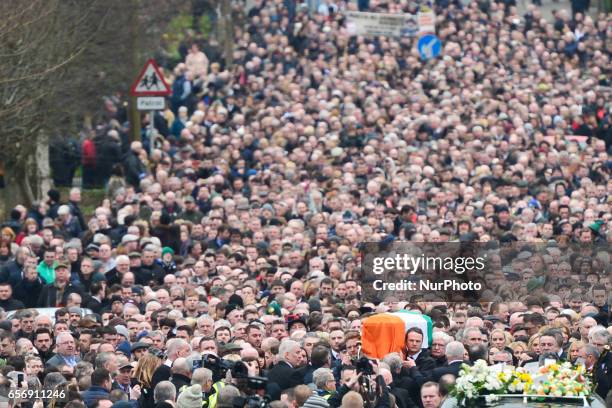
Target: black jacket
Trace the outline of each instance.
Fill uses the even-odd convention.
[[[179,253],[181,244],[180,239],[180,227],[177,225],[159,225],[151,230],[151,235],[155,237],[159,238],[163,246],[167,246],[173,249],[174,253]]]
[[[395,385],[394,383],[389,384],[390,389],[390,393],[394,396],[397,408],[413,408],[418,407],[413,401],[408,391]]]
[[[151,389],[154,390],[156,385],[160,382],[163,381],[169,381],[172,376],[171,369],[168,365],[163,364],[157,368],[153,374],[151,382]]]
[[[67,205],[70,207],[72,215],[78,220],[80,226],[83,231],[87,229],[87,224],[80,208],[77,202],[71,201],[69,201]]]
[[[451,364],[448,364],[443,367],[437,367],[430,371],[426,372],[419,372],[415,377],[419,383],[421,385],[428,381],[432,381],[439,382],[441,377],[447,374],[451,374],[458,378],[459,372],[464,361],[455,361]]]
[[[103,303],[99,301],[95,298],[94,297],[90,297],[87,303],[87,308],[91,309],[94,313],[101,313],[104,307],[104,303]]]
[[[43,284],[40,278],[38,277],[33,281],[23,279],[14,287],[13,294],[13,298],[19,300],[24,303],[26,308],[33,308],[37,307],[40,294],[43,288]]]
[[[436,362],[431,356],[429,351],[423,348],[415,361],[417,369],[421,372],[426,372],[431,370],[436,367]]]
[[[25,307],[24,303],[18,300],[9,298],[10,299],[4,300],[0,300],[0,307],[5,311],[10,311],[20,309],[24,309]]]
[[[342,399],[350,390],[347,386],[343,384],[337,390],[328,400],[329,407],[336,408],[342,406]],[[380,390],[382,391],[381,395],[377,397],[373,408],[390,408],[390,400],[389,396],[392,392],[389,387],[385,387]],[[405,405],[396,404],[400,408],[411,408],[411,405],[403,406]],[[375,390],[377,386],[375,383],[371,383]]]
[[[456,377],[458,377],[459,372],[463,363],[462,361],[456,361],[448,365],[441,367],[434,368],[427,376],[428,381],[432,381],[439,382],[440,378],[444,375],[448,374],[452,374]]]
[[[154,262],[152,265],[148,266],[142,265],[137,271],[133,271],[135,275],[136,281],[137,284],[148,285],[150,281],[154,281],[159,284],[163,284],[163,279],[165,275],[165,272],[161,266]]]
[[[127,183],[135,187],[139,187],[140,183],[140,175],[146,172],[146,168],[139,158],[135,153],[130,150],[124,157],[123,162],[125,169],[125,178]]]
[[[12,260],[5,263],[0,270],[0,282],[3,283],[7,282],[14,288],[22,279],[22,275],[23,265],[19,264],[16,260]]]
[[[121,282],[122,276],[115,267],[109,271],[105,274],[107,282],[109,287],[115,284],[120,284]]]
[[[272,368],[268,373],[268,381],[271,383],[276,383],[282,391],[294,387],[303,383],[303,376],[300,371],[296,369],[291,367],[287,362],[281,361]]]
[[[441,358],[436,358],[432,356],[436,364],[436,367],[442,367],[447,365],[447,361],[446,356],[440,357]]]
[[[603,398],[605,399],[608,393],[612,388],[612,354],[609,350],[605,350],[595,364],[595,367],[593,371],[593,378],[595,386],[595,392]]]
[[[121,148],[120,143],[109,136],[105,135],[101,135],[94,138],[94,141],[96,149],[96,170],[100,178],[106,182],[110,177],[113,166],[117,163],[121,162],[122,155],[121,154]]]
[[[171,380],[170,380],[175,387],[177,392],[178,396],[181,391],[182,393],[182,388],[185,386],[189,386],[191,382],[190,378],[184,375],[178,374],[172,374]]]
[[[60,302],[58,303],[56,298],[57,296],[57,287],[53,284],[44,285],[38,299],[38,307],[62,307],[66,305],[68,296],[73,293],[77,293],[83,297],[84,293],[82,286],[78,284],[68,283],[65,288]]]

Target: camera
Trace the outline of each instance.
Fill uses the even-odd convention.
[[[231,374],[231,377],[239,382],[240,388],[244,388],[245,387],[251,390],[265,390],[267,385],[267,377],[249,376],[247,365],[241,361],[236,361],[224,360],[213,354],[203,354],[201,361],[194,361],[193,365],[193,369],[203,367],[211,370],[213,374],[213,382],[217,382],[226,378],[228,370]]]
[[[357,373],[360,374],[361,372],[362,376],[365,376],[374,375],[375,373],[373,366],[370,360],[366,357],[362,357],[353,361],[353,364],[356,368]]]
[[[212,371],[213,375],[213,382],[217,382],[225,378],[228,370],[230,370],[234,367],[234,363],[228,360],[224,360],[213,354],[203,354],[201,361],[194,361],[193,368],[194,369],[202,367],[206,368]]]

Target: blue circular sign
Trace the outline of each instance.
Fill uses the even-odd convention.
[[[424,60],[435,58],[441,54],[442,48],[442,44],[440,40],[436,36],[432,34],[426,34],[420,38],[417,45],[419,53],[422,59],[426,59]]]

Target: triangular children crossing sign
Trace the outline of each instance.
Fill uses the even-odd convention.
[[[133,84],[130,91],[133,96],[163,96],[171,94],[171,89],[165,80],[158,66],[152,58],[146,62],[137,79]]]

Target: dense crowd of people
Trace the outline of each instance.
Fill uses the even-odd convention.
[[[75,170],[62,156],[80,157],[84,187],[104,186],[108,197],[91,213],[82,213],[80,188],[73,188],[65,198],[56,189],[30,208],[15,206],[0,233],[0,358],[0,394],[29,389],[26,398],[12,398],[15,405],[80,408],[192,407],[223,408],[268,405],[278,407],[457,407],[449,393],[462,364],[481,360],[518,366],[551,358],[584,364],[594,384],[594,392],[611,404],[612,368],[610,315],[612,218],[610,106],[610,17],[560,11],[548,22],[534,5],[522,16],[512,3],[439,1],[436,7],[436,31],[443,44],[442,56],[426,62],[419,58],[415,38],[349,37],[341,11],[357,7],[351,2],[325,0],[313,14],[302,7],[285,7],[284,1],[256,0],[236,32],[234,66],[226,67],[218,54],[197,43],[185,48],[185,61],[168,70],[173,92],[165,111],[150,119],[163,137],[161,145],[128,141],[118,101],[106,101],[110,122],[84,133],[83,145],[66,145],[54,153],[57,184],[70,184]],[[481,278],[490,284],[487,301],[426,301],[426,296],[398,296],[375,303],[364,288],[360,243],[367,242],[477,242],[492,251]],[[419,328],[407,330],[404,347],[367,364],[361,357],[361,327],[367,316],[406,309],[430,316],[434,333],[427,343]],[[416,12],[413,2],[374,0],[358,4],[371,12]]]

